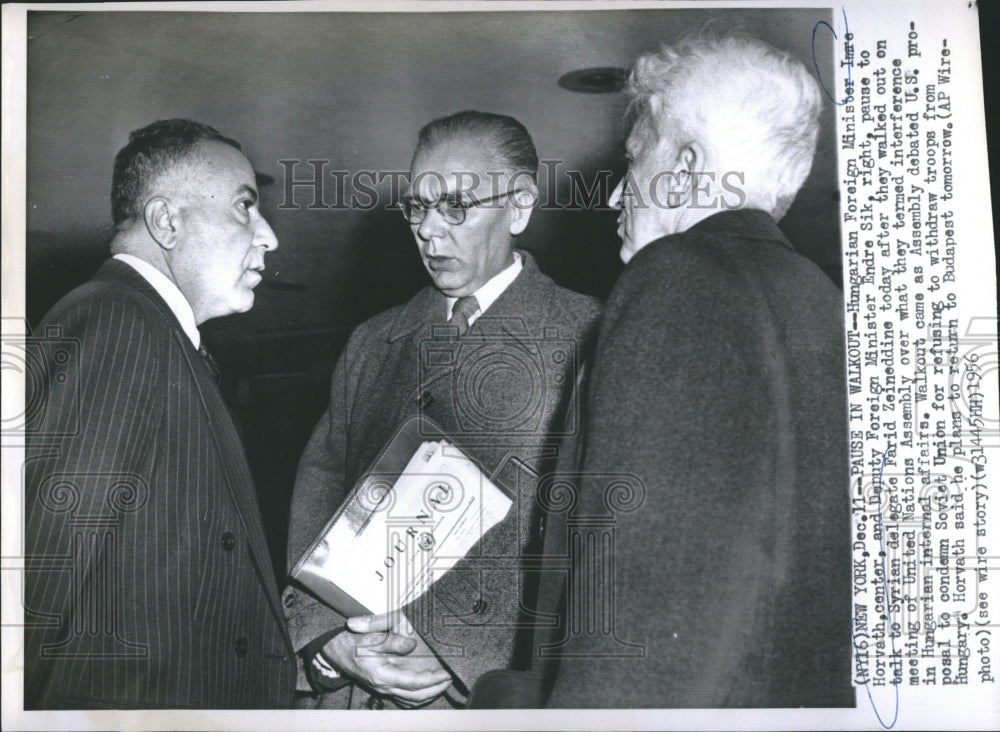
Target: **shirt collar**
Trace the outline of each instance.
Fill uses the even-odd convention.
[[[115,254],[113,258],[121,261],[135,269],[156,291],[166,303],[177,319],[183,330],[197,350],[200,346],[201,338],[192,308],[178,287],[166,276],[152,265],[139,257],[124,253]]]
[[[490,307],[516,278],[523,268],[523,261],[521,256],[516,250],[513,254],[514,262],[506,268],[489,280],[472,294],[476,297],[480,310],[469,319],[469,326]],[[447,315],[449,320],[452,315],[453,308],[458,299],[454,297],[447,297]]]

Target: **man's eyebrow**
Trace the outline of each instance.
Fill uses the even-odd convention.
[[[251,198],[253,203],[255,204],[258,202],[259,198],[257,191],[252,187],[246,184],[244,184],[239,187],[238,192],[237,190],[238,195],[247,195]]]

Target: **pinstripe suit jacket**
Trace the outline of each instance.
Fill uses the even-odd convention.
[[[63,298],[45,317],[31,346],[42,380],[28,384],[26,393],[37,397],[30,418],[26,467],[25,708],[289,707],[294,690],[295,666],[249,469],[236,431],[209,370],[160,296],[129,265],[110,259],[91,281]]]

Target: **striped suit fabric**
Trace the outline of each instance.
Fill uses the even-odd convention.
[[[240,440],[211,373],[161,297],[129,265],[110,259],[91,281],[66,296],[47,315],[35,333],[32,348],[39,367],[37,384],[28,384],[26,393],[39,395],[29,416],[25,474],[26,548],[25,619],[25,708],[30,709],[76,708],[270,708],[291,706],[296,670],[252,480]]]

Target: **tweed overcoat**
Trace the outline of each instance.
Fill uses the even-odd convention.
[[[523,251],[524,267],[515,280],[460,339],[446,322],[446,297],[432,287],[426,287],[407,303],[387,311],[362,324],[353,332],[332,377],[330,406],[318,424],[301,461],[292,502],[288,556],[292,566],[406,419],[419,414],[430,418],[489,474],[496,474],[516,498],[509,513],[464,560],[437,581],[423,601],[406,609],[409,618],[457,679],[449,696],[460,699],[484,670],[528,664],[517,656],[517,642],[529,628],[522,606],[531,584],[521,569],[522,557],[538,539],[540,512],[534,499],[535,477],[556,465],[559,435],[576,430],[575,379],[599,313],[597,300],[556,286]],[[344,623],[344,619],[299,589],[290,588],[284,599],[294,646],[297,650],[322,633]],[[323,706],[363,706],[371,701],[362,689],[351,687],[336,698],[325,695]]]
[[[549,517],[544,553],[550,567],[570,556],[576,580],[566,583],[566,572],[546,571],[541,577],[540,610],[559,613],[562,623],[556,629],[540,628],[535,656],[541,686],[517,688],[517,675],[505,671],[482,678],[472,703],[488,706],[715,708],[719,707],[852,706],[851,655],[850,524],[842,293],[810,260],[796,253],[768,214],[755,210],[719,212],[684,232],[648,244],[628,263],[606,303],[584,403],[584,427],[574,455],[559,465],[577,494]],[[612,538],[611,550],[594,567],[593,554],[571,555],[570,536],[586,544],[598,535]]]
[[[209,369],[160,295],[131,266],[113,259],[106,262],[92,280],[64,297],[45,317],[28,349],[45,366],[32,374],[37,401],[30,416],[25,472],[26,547],[25,632],[25,707],[31,709],[76,708],[248,708],[291,706],[294,693],[295,665],[252,480],[238,434]]]

